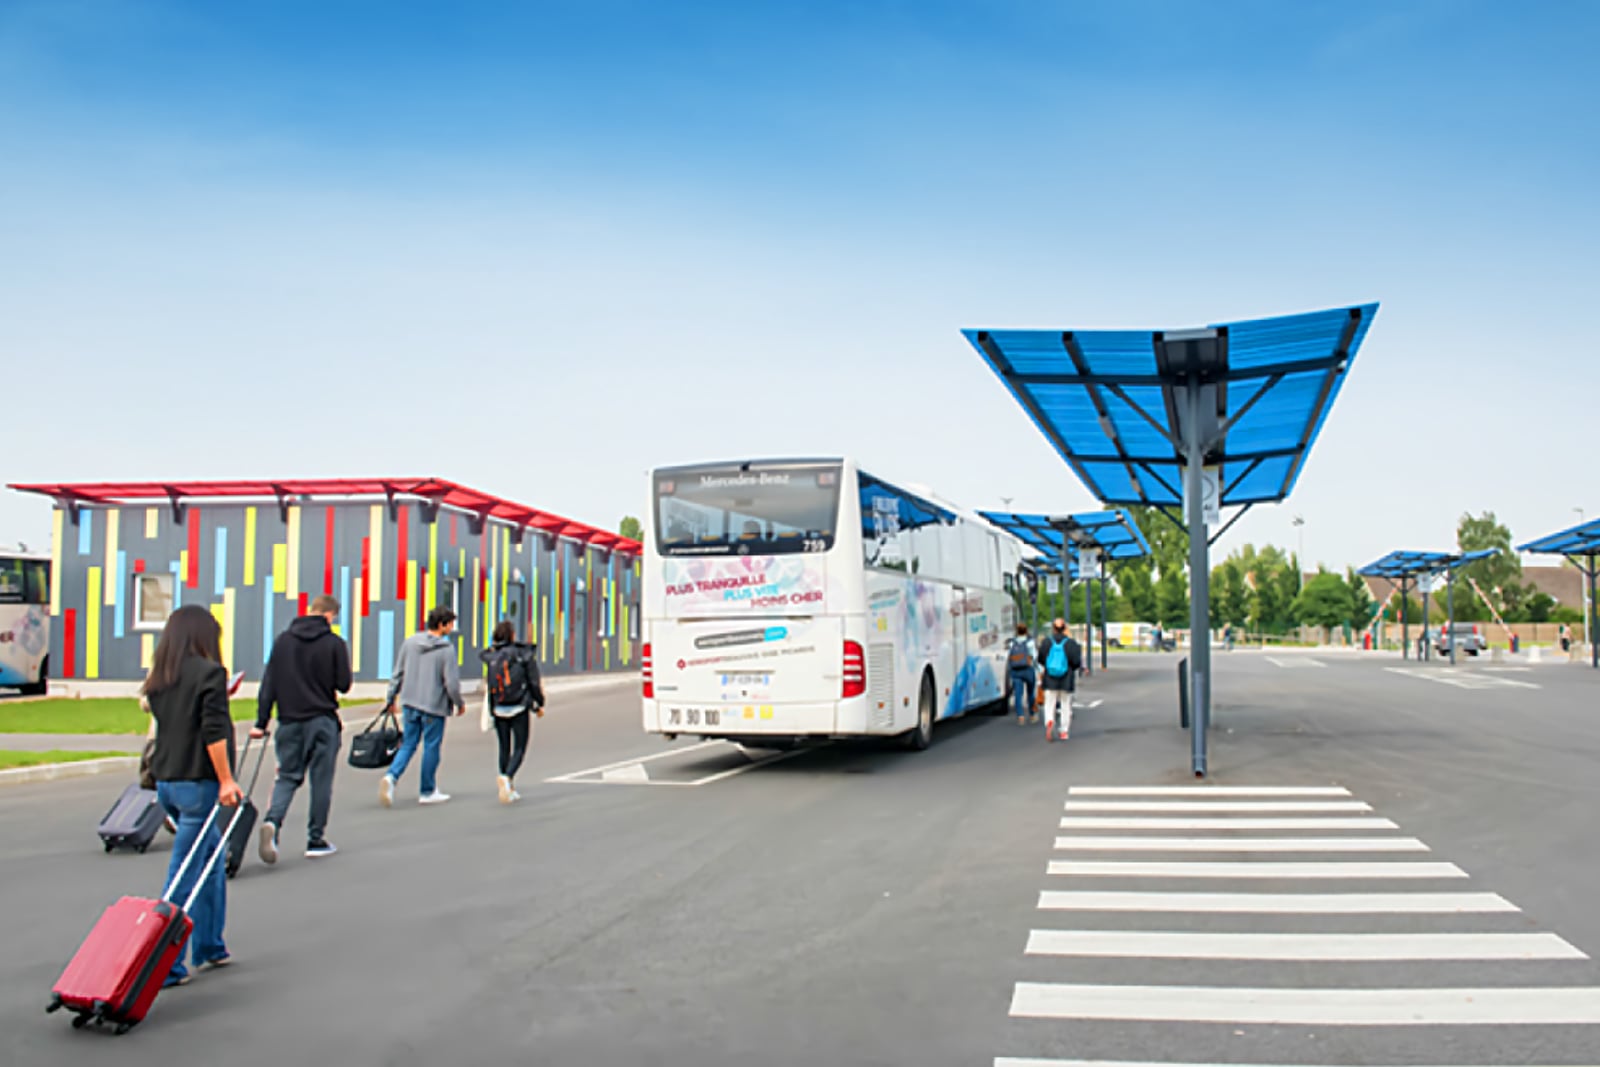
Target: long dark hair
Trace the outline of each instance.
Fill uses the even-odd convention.
[[[221,626],[209,610],[197,605],[188,605],[176,609],[168,619],[153,654],[152,665],[140,691],[147,696],[170,688],[178,682],[183,662],[191,656],[198,656],[220,664],[222,660],[220,649]]]
[[[495,626],[492,636],[492,644],[501,645],[514,643],[516,634],[514,624],[509,621],[501,621]]]

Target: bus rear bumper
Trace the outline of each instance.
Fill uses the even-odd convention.
[[[737,704],[680,702],[648,699],[643,702],[643,725],[645,732],[702,737],[722,737],[735,741],[756,743],[763,739],[787,739],[791,741],[861,736],[880,732],[867,729],[867,701],[863,698],[810,704]]]

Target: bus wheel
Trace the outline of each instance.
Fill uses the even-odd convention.
[[[49,662],[48,656],[41,662],[39,680],[35,683],[20,687],[20,691],[23,695],[36,696],[46,695],[48,691]]]
[[[926,750],[931,745],[936,699],[934,681],[930,672],[923,675],[919,701],[918,724],[904,736],[904,744],[909,750],[916,751]]]

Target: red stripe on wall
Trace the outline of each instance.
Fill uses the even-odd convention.
[[[397,510],[396,592],[396,599],[403,601],[408,598],[407,581],[407,564],[409,560],[408,535],[408,519],[406,506],[400,505]]]
[[[133,572],[136,574],[144,574],[146,570],[146,561],[142,559],[135,559],[133,567]]]
[[[302,591],[299,595],[298,600],[298,612],[300,616],[304,616],[308,614],[309,596],[307,592]]]
[[[360,600],[360,614],[364,617],[368,616],[370,608],[371,550],[370,536],[362,539],[360,574],[361,595]]]
[[[63,652],[62,677],[68,679],[75,677],[76,665],[76,636],[77,610],[69,608],[63,611],[62,625]]]
[[[200,550],[200,509],[191,505],[186,511],[188,540],[188,569],[184,583],[190,588],[198,588],[200,568],[199,562]]]
[[[334,569],[336,524],[335,517],[335,509],[331,506],[326,509],[325,528],[325,550],[323,594],[330,596],[334,594]]]

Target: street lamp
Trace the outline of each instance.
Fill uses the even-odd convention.
[[[1295,515],[1292,520],[1292,524],[1298,531],[1298,543],[1296,560],[1297,572],[1297,590],[1303,583],[1303,573],[1305,564],[1303,547],[1304,537],[1303,529],[1306,521],[1302,515]]]
[[[1592,619],[1592,608],[1590,603],[1589,582],[1584,582],[1583,587],[1584,613],[1584,629],[1585,644],[1592,643],[1594,638],[1590,631]],[[1585,510],[1581,507],[1575,507],[1571,509],[1577,513],[1581,524],[1585,521]]]

